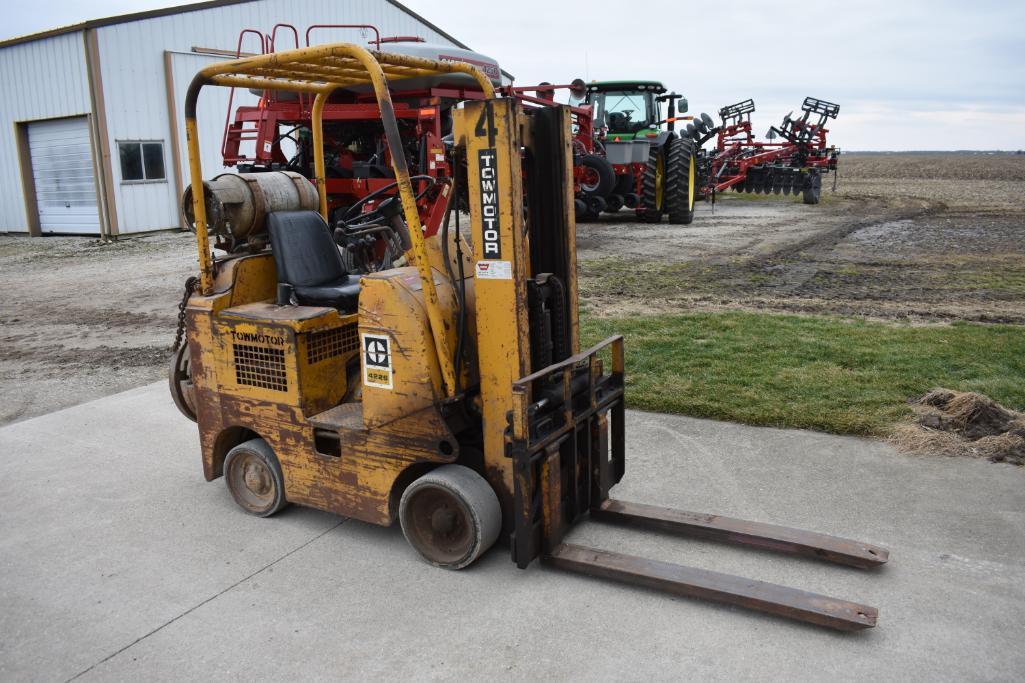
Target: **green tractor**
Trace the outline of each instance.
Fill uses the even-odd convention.
[[[694,214],[694,204],[697,197],[697,147],[693,140],[680,138],[675,132],[675,121],[693,118],[677,116],[688,111],[687,99],[666,89],[662,83],[655,81],[604,81],[588,83],[584,102],[592,106],[594,130],[605,132],[601,141],[606,159],[613,168],[615,179],[606,197],[609,208],[624,206],[635,209],[638,218],[649,223],[659,223],[665,214],[673,224],[691,224]],[[662,104],[667,104],[666,115],[662,114]]]

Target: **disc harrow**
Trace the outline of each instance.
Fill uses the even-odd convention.
[[[756,110],[751,98],[719,109],[720,125],[715,127],[711,118],[704,114],[687,126],[684,132],[700,146],[715,138],[715,148],[700,151],[698,157],[701,194],[715,198],[715,194],[729,190],[758,194],[802,195],[805,204],[818,204],[821,194],[822,176],[836,170],[839,149],[827,144],[827,121],[838,116],[839,105],[812,97],[806,97],[802,106],[802,115],[795,117],[792,112],[786,115],[780,125],[770,127],[767,142],[755,139],[750,115]]]

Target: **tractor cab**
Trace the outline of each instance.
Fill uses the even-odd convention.
[[[657,136],[660,126],[666,122],[662,115],[662,104],[667,101],[681,100],[674,109],[685,112],[688,103],[674,93],[666,96],[667,89],[659,81],[604,81],[589,84],[585,102],[594,108],[594,118],[597,128],[604,128],[609,138],[617,138],[621,141]]]

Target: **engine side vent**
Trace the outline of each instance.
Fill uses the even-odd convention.
[[[353,323],[329,330],[307,334],[307,363],[313,364],[323,360],[352,352],[358,350],[358,323]]]
[[[279,391],[287,391],[287,378],[285,366],[285,355],[284,350],[270,347],[240,344],[232,344],[237,384],[257,387]]]

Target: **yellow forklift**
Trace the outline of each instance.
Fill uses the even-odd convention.
[[[270,516],[292,502],[383,526],[398,520],[410,545],[435,566],[465,568],[501,538],[521,569],[538,559],[554,567],[746,607],[846,631],[875,626],[876,608],[780,586],[563,542],[567,531],[582,518],[630,524],[866,568],[886,563],[888,551],[869,544],[755,522],[672,510],[611,499],[608,492],[625,474],[623,338],[616,336],[586,350],[579,347],[570,114],[565,106],[526,110],[513,98],[497,98],[488,77],[470,64],[369,51],[354,44],[333,44],[217,63],[198,72],[184,105],[192,186],[184,200],[198,243],[199,278],[188,286],[181,317],[187,340],[176,352],[169,379],[175,403],[198,424],[205,479],[224,477],[234,500],[251,515]],[[195,110],[200,91],[208,86],[290,90],[311,101],[316,183],[285,171],[203,181]],[[422,231],[389,89],[397,80],[457,73],[476,81],[486,97],[453,110],[453,136],[446,152],[463,171],[446,187],[450,208],[440,233],[427,237]],[[357,225],[328,223],[321,111],[332,92],[357,88],[375,92],[394,177],[394,193],[360,212]],[[344,248],[355,234],[379,249],[401,243],[402,255],[354,270]],[[469,209],[469,240],[459,230],[459,204]]]

